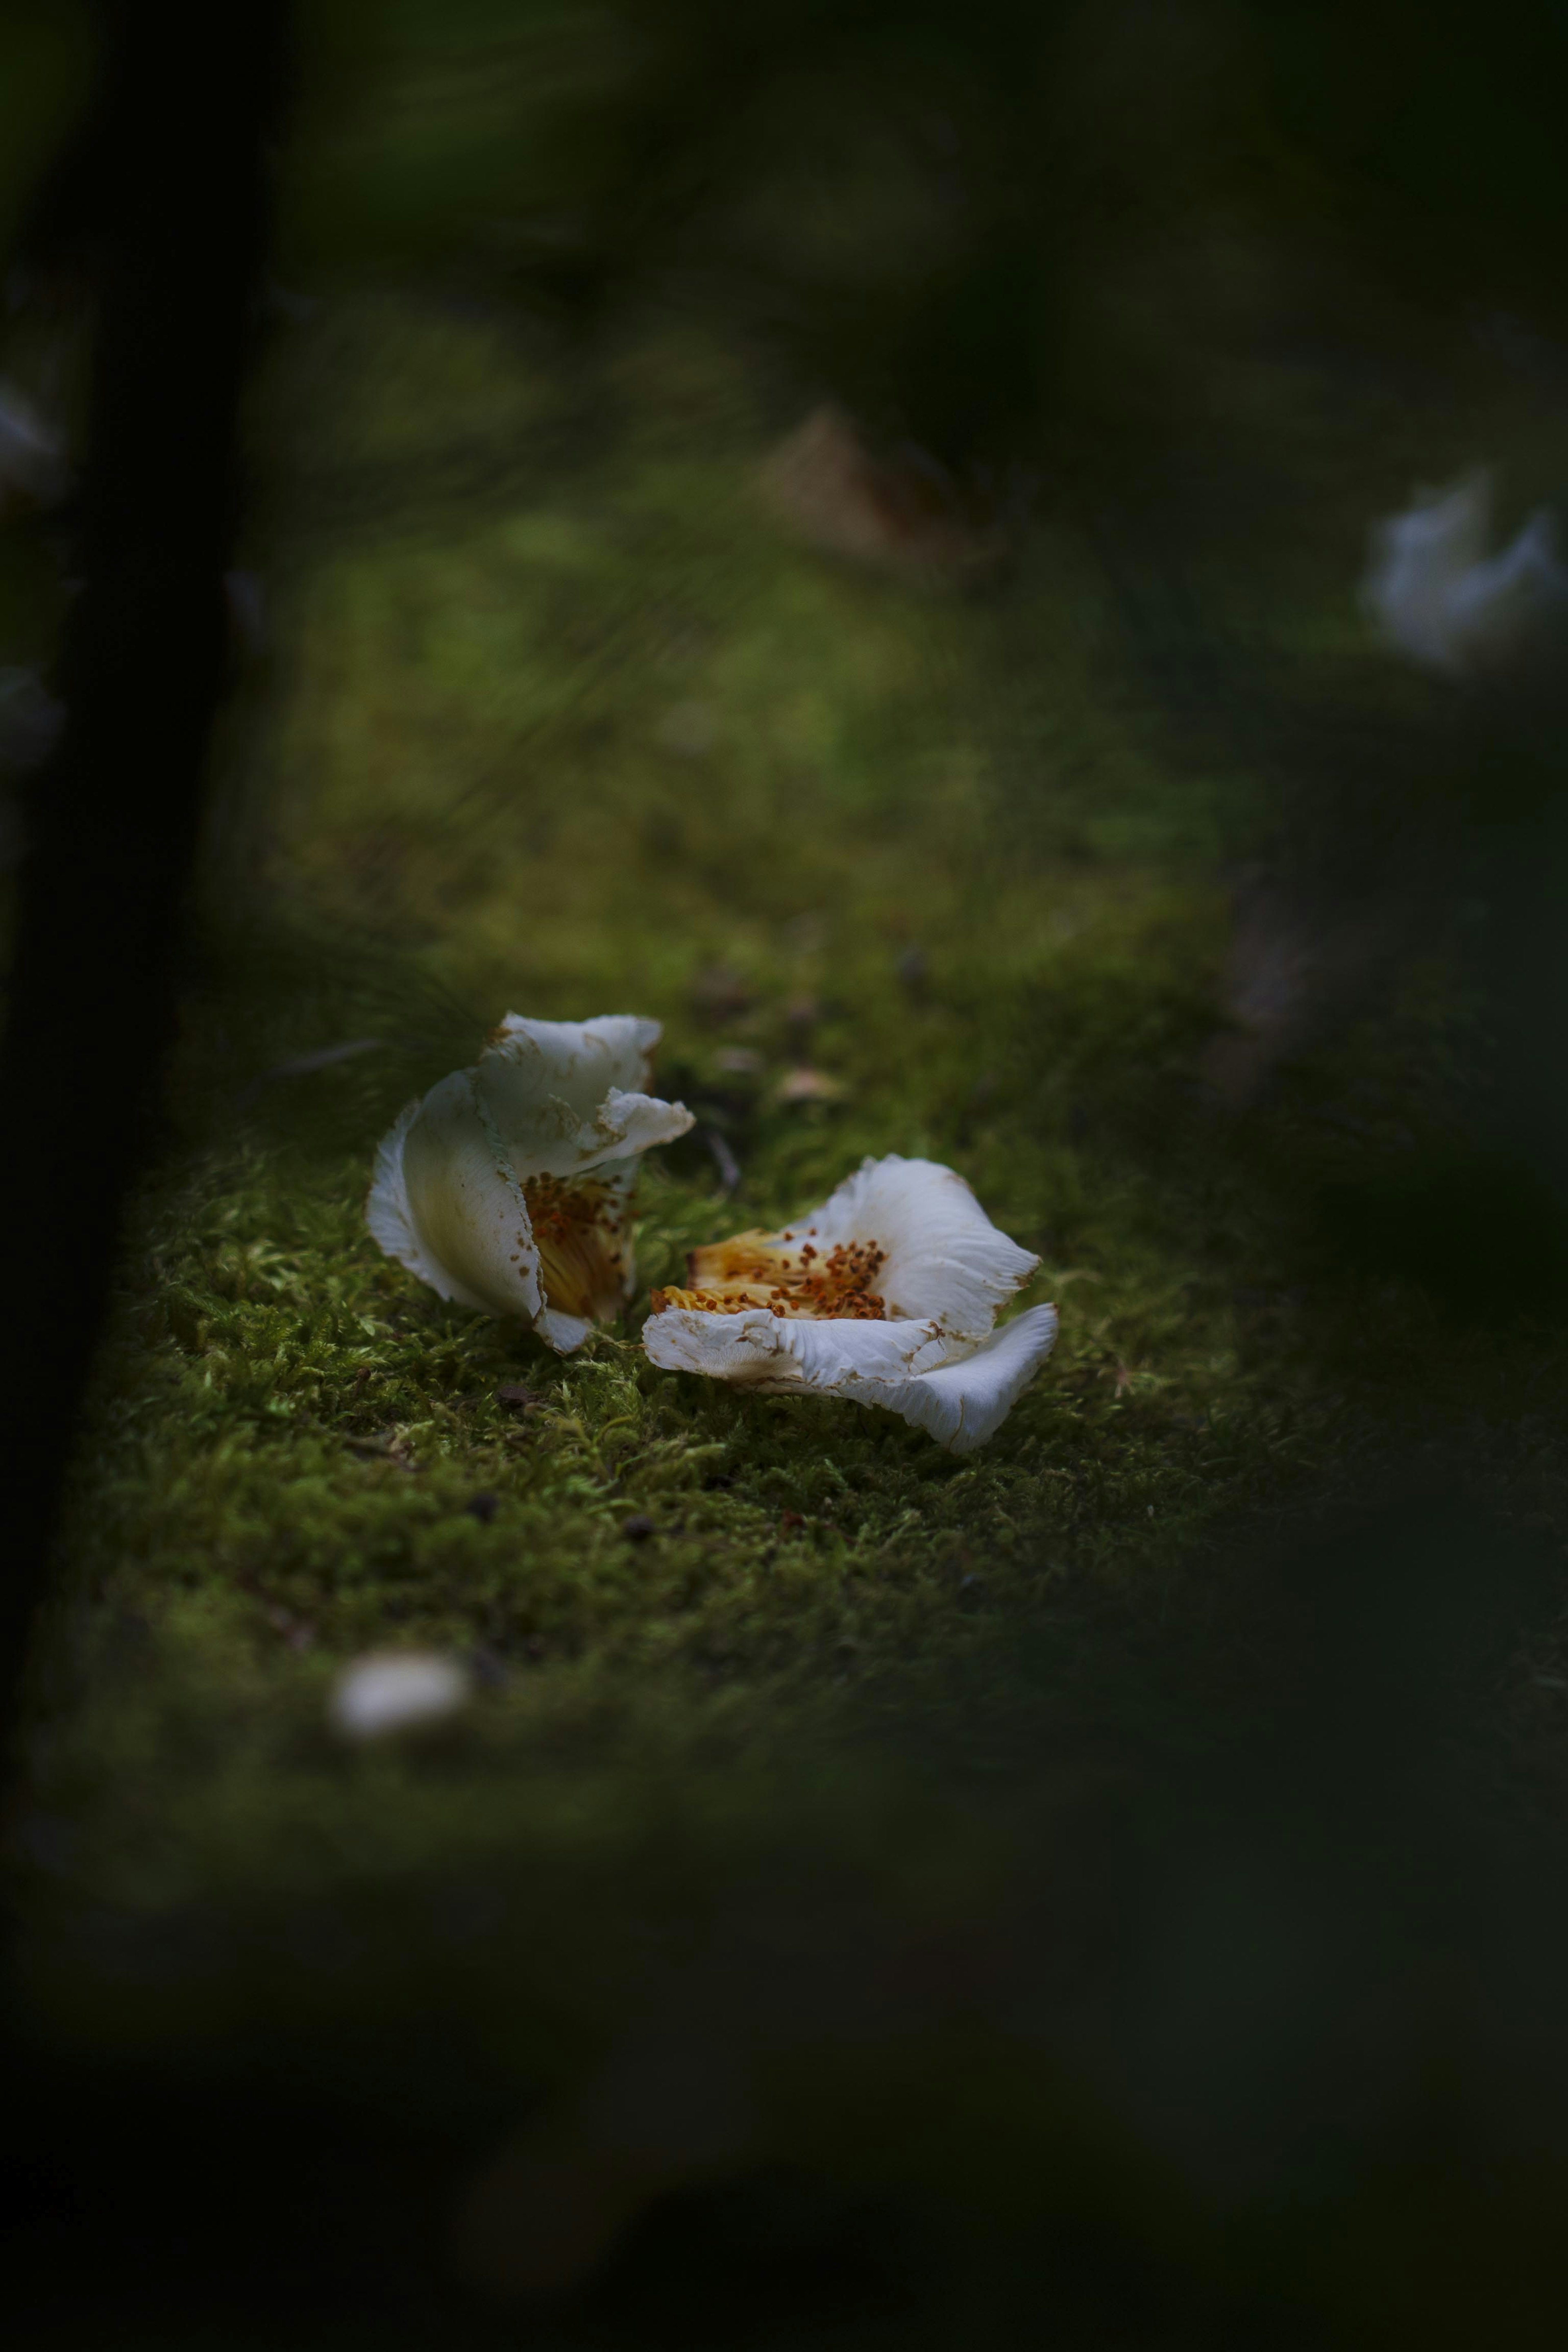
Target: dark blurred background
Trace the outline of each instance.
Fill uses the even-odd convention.
[[[931,1932],[814,1874],[807,1830],[689,1865],[719,1882],[696,1926],[667,1888],[647,1899],[665,1935],[620,2036],[574,2105],[522,2113],[464,2043],[460,1966],[447,1955],[420,2018],[346,2057],[331,2033],[257,2034],[212,2062],[67,2063],[21,2025],[7,2133],[10,2301],[33,2344],[1024,2345],[1521,2344],[1559,2340],[1568,1900],[1560,1754],[1500,1692],[1511,1659],[1552,1666],[1563,1580],[1557,1537],[1460,1501],[1415,1429],[1341,1489],[1212,1562],[1200,1616],[1178,1576],[1170,1625],[1087,1601],[1068,1648],[1001,1633],[981,1691],[952,1685],[877,1737],[974,1874],[960,1927]],[[230,105],[272,202],[267,261],[235,254],[236,301],[249,318],[388,280],[515,316],[568,366],[648,309],[718,320],[752,358],[781,438],[828,405],[829,499],[859,501],[859,549],[1005,606],[1043,515],[1092,544],[1147,732],[1178,781],[1245,767],[1258,793],[1226,856],[1230,959],[1190,1114],[1289,1184],[1290,1143],[1247,1124],[1304,1056],[1341,1039],[1435,955],[1463,1007],[1433,1129],[1314,1179],[1307,1211],[1321,1250],[1423,1286],[1461,1328],[1528,1311],[1552,1335],[1568,1297],[1567,733],[1559,678],[1389,697],[1381,672],[1270,641],[1246,588],[1314,560],[1324,479],[1363,488],[1368,525],[1405,496],[1404,423],[1436,416],[1461,465],[1491,375],[1528,380],[1544,422],[1512,485],[1515,508],[1568,491],[1568,10],[1560,0],[1034,4],[626,0],[615,10],[473,0],[335,0],[295,13],[279,121],[198,79],[167,111],[166,196],[196,208],[221,110],[195,135],[182,108]],[[110,476],[54,478],[29,415],[82,450],[114,387],[95,375],[136,139],[92,15],[48,8],[0,26],[1,223],[9,268],[0,376],[24,404],[9,444],[0,656],[29,676],[0,707],[10,804],[47,766],[74,593]],[[223,964],[197,921],[180,934],[134,1083],[154,1088],[178,978]],[[190,777],[245,640],[241,589],[223,655],[191,677]],[[34,878],[16,856],[5,872],[8,940]],[[70,924],[68,840],[42,918]],[[1485,1433],[1499,1457],[1530,1453],[1523,1422]],[[858,1780],[842,1756],[826,1767],[825,1811]],[[893,1801],[867,1845],[899,1841]],[[189,282],[189,335],[213,289]]]

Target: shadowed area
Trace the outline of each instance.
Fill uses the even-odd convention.
[[[7,2262],[36,2342],[616,2346],[1552,2342],[1563,2071],[1565,1112],[1558,1066],[1564,717],[1551,684],[1425,675],[1379,638],[1358,595],[1374,521],[1489,461],[1506,534],[1562,491],[1568,329],[1554,280],[1562,164],[1547,117],[1556,19],[1521,2],[1489,31],[1400,6],[833,10],[334,5],[305,22],[243,431],[247,494],[226,590],[226,667],[158,1144],[135,1179],[5,1805],[14,2099]],[[840,1398],[754,1394],[650,1363],[639,1337],[652,1298],[822,1202],[866,1155],[950,1165],[1039,1268],[1016,1302],[1059,1311],[1055,1352],[973,1455]],[[378,1140],[510,1013],[554,1022],[626,1012],[663,1024],[653,1086],[695,1121],[641,1169],[631,1302],[572,1354],[443,1299],[375,1245],[363,1212]],[[34,672],[0,782],[16,828],[69,606],[70,499],[22,486],[0,516],[0,665]],[[0,372],[80,446],[68,389],[99,327],[98,258],[45,186]],[[347,1737],[334,1691],[350,1661],[390,1650],[448,1661],[447,1710],[398,1735]],[[61,159],[76,86],[43,29],[27,57]],[[92,1057],[65,1062],[89,1119]]]

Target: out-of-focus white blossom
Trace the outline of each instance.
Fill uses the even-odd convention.
[[[1489,555],[1493,514],[1490,475],[1480,470],[1443,491],[1421,493],[1407,511],[1375,526],[1372,562],[1363,586],[1363,602],[1384,636],[1414,661],[1433,671],[1466,678],[1508,676],[1536,665],[1557,646],[1568,647],[1568,570],[1558,557],[1553,518],[1544,508],[1531,515],[1505,551]]]
[[[1055,1343],[1056,1308],[1038,1306],[995,1329],[997,1311],[1037,1271],[1040,1262],[997,1230],[960,1176],[935,1163],[891,1156],[866,1161],[822,1206],[779,1233],[746,1233],[691,1254],[687,1286],[656,1291],[643,1341],[653,1362],[767,1391],[826,1393],[887,1408],[928,1432],[953,1453],[968,1453],[992,1436]]]
[[[563,1354],[581,1345],[596,1321],[613,1318],[631,1295],[630,1206],[642,1154],[685,1133],[694,1122],[685,1106],[663,1102],[647,1092],[660,1024],[631,1016],[604,1016],[581,1024],[532,1021],[508,1014],[475,1067],[455,1073],[407,1107],[380,1148],[366,1212],[370,1229],[382,1248],[447,1298],[496,1317],[518,1317]]]
[[[438,1653],[371,1653],[351,1663],[337,1677],[329,1704],[329,1719],[333,1728],[345,1738],[363,1740],[438,1721],[459,1709],[470,1696],[470,1678],[460,1662]]]

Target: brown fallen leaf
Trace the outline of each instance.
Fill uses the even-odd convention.
[[[975,526],[965,514],[957,490],[939,467],[914,452],[898,461],[872,456],[849,414],[834,403],[822,404],[769,455],[761,470],[759,487],[766,507],[793,536],[822,551],[887,571],[956,583],[994,571],[1007,551],[1003,532]]]
[[[523,1383],[506,1383],[498,1387],[494,1392],[496,1402],[504,1408],[526,1414],[541,1410],[545,1399]]]
[[[776,1098],[782,1104],[832,1101],[840,1098],[846,1090],[842,1082],[815,1068],[802,1066],[784,1074],[776,1089]]]

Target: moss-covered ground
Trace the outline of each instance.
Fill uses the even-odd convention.
[[[1199,1083],[1225,954],[1224,880],[1278,812],[1268,751],[1172,730],[1101,541],[1047,484],[1013,572],[968,597],[837,564],[781,536],[755,499],[754,469],[778,423],[746,351],[657,305],[584,358],[513,318],[414,292],[342,296],[279,334],[256,406],[268,635],[229,717],[168,1149],[137,1199],[54,1607],[38,1649],[26,1789],[14,1824],[32,2031],[183,2067],[236,2037],[280,2031],[306,2071],[374,2101],[400,2051],[399,2108],[440,2114],[455,2095],[425,2041],[478,2068],[498,2115],[574,2103],[650,2002],[672,2034],[749,2050],[752,2121],[675,2123],[601,2192],[584,2244],[655,2186],[751,2147],[994,2208],[1049,2101],[970,1961],[1005,1942],[1019,1887],[1138,1740],[1185,1756],[1255,1709],[1268,1677],[1244,1631],[1250,1566],[1326,1507],[1432,1483],[1556,1538],[1568,1481],[1560,1351],[1531,1309],[1400,1252],[1402,1169],[1458,1134],[1468,1001],[1441,957],[1246,1114],[1227,1114]],[[895,1420],[836,1402],[745,1398],[651,1369],[637,1342],[647,1294],[700,1238],[788,1217],[880,1151],[946,1160],[1044,1266],[1028,1297],[1059,1304],[1058,1350],[989,1447],[956,1461]],[[639,1300],[572,1359],[440,1301],[375,1250],[362,1218],[374,1144],[405,1099],[466,1060],[503,1011],[560,1018],[632,1010],[664,1023],[658,1083],[699,1115],[695,1136],[647,1167],[638,1204]],[[1300,487],[1261,565],[1236,526],[1209,581],[1242,665],[1424,740],[1418,690],[1367,641],[1352,593],[1368,515],[1468,451],[1468,416],[1397,425],[1380,393],[1231,365],[1237,445],[1273,439]],[[391,1644],[453,1648],[474,1662],[474,1703],[438,1736],[350,1751],[325,1727],[327,1691],[348,1656]],[[1544,1636],[1498,1684],[1499,1720],[1543,1740],[1556,1686]],[[923,2131],[883,2029],[973,2109]],[[1101,2126],[1062,2123],[1039,2163],[1087,2168]],[[784,1098],[802,1066],[834,1082],[819,1100]]]

